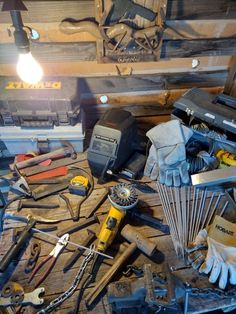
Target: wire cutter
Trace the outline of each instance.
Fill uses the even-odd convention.
[[[56,262],[57,258],[62,251],[66,246],[68,242],[69,238],[69,234],[68,233],[61,236],[53,250],[49,253],[49,255],[45,258],[36,266],[31,275],[29,279],[29,281],[30,283],[36,273],[41,269],[43,265],[47,263],[47,261],[51,260],[51,261],[47,269],[41,276],[35,286],[36,289],[46,278],[52,269]]]

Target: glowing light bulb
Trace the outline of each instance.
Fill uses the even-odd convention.
[[[33,57],[31,53],[32,52],[29,52],[24,54],[20,53],[17,65],[17,72],[20,78],[25,82],[30,84],[34,84],[39,82],[42,78],[43,74],[43,71],[40,65]]]

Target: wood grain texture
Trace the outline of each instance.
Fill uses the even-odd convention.
[[[236,33],[236,20],[232,19],[226,20],[166,20],[166,28],[162,37],[166,40],[183,39],[193,39],[216,38],[223,38],[234,37]],[[73,42],[93,42],[97,40],[92,34],[87,32],[83,32],[75,34],[70,34],[70,35],[62,33],[59,29],[60,19],[56,22],[48,21],[44,23],[37,22],[33,22],[26,24],[36,30],[40,35],[39,42]],[[0,23],[0,43],[12,43],[14,40],[13,36],[9,36],[8,31],[11,23]],[[10,28],[13,33],[14,29]]]
[[[89,17],[93,18],[95,15],[94,1],[78,0],[70,1],[72,0],[56,1],[50,0],[44,1],[33,0],[24,2],[28,9],[28,12],[23,12],[23,19],[25,23],[32,23],[56,22],[65,18],[84,19]],[[178,20],[215,19],[232,19],[236,18],[236,4],[234,0],[208,0],[207,2],[204,0],[169,0],[167,7],[167,19]],[[0,12],[0,19],[1,23],[10,23],[9,13],[5,12]],[[0,3],[0,8],[1,10],[2,3]]]
[[[201,0],[197,1],[193,0],[172,0],[168,1],[167,12],[167,19],[198,19],[219,19],[236,18],[236,2],[233,0],[208,0],[210,1]]]
[[[236,55],[234,55],[231,60],[230,68],[226,82],[224,90],[224,94],[225,93],[234,97],[236,97]]]
[[[203,71],[220,71],[228,70],[232,56],[212,56],[210,57],[198,57],[199,66],[193,69],[192,66],[192,58],[176,58],[165,60],[161,60],[158,62],[136,63],[118,64],[99,64],[95,61],[66,62],[60,63],[56,62],[46,63],[48,62],[41,63],[44,71],[45,76],[66,76],[89,77],[100,77],[104,76],[108,77],[115,76],[127,76],[141,74],[141,75],[167,73],[186,73],[184,72],[200,73]],[[12,76],[16,75],[16,68],[15,64],[0,64],[0,74],[7,76],[12,75]]]
[[[218,56],[233,55],[236,50],[236,38],[231,38],[229,39],[195,40],[183,40],[163,41],[161,55],[161,59],[190,57],[209,56]],[[44,43],[32,44],[31,47],[32,54],[41,62],[56,62],[60,63],[70,61],[70,62],[87,61],[96,61],[96,47],[95,43],[83,43]],[[17,50],[15,44],[0,44],[0,63],[5,64],[16,63],[18,56]]]

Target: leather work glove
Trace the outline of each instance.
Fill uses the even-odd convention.
[[[212,224],[209,228],[209,230],[204,229],[199,232],[193,244],[188,247],[187,251],[189,254],[188,258],[194,268],[199,270],[200,273],[209,274],[209,282],[214,283],[219,280],[218,287],[224,290],[229,279],[230,284],[235,285],[236,283],[236,224],[229,222],[221,217],[216,216]],[[203,249],[207,244],[208,249],[207,251]]]
[[[148,156],[144,170],[144,175],[150,177],[151,180],[156,180],[158,176],[159,170],[157,159],[156,149],[155,149],[154,145],[152,145],[149,151],[149,156]]]
[[[186,184],[189,182],[188,165],[186,161],[186,156],[185,145],[193,133],[192,130],[180,124],[180,120],[172,120],[165,123],[160,124],[148,131],[146,135],[148,136],[152,143],[152,144],[146,164],[144,174],[154,180],[159,176],[160,183],[168,185],[180,186],[182,183]]]

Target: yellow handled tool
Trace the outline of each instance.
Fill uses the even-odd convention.
[[[221,161],[228,166],[236,166],[236,155],[233,154],[223,150],[219,150],[216,155],[217,158]]]
[[[115,237],[119,227],[121,221],[125,215],[127,210],[131,209],[136,205],[138,201],[138,197],[136,191],[132,185],[125,183],[121,183],[111,188],[108,197],[112,205],[99,233],[98,239],[97,250],[104,252],[112,242]]]

